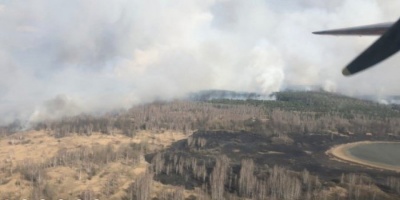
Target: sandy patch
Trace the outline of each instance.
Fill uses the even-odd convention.
[[[283,152],[273,151],[269,151],[265,152],[259,151],[258,154],[271,155],[282,155],[286,153]]]
[[[358,164],[358,165],[370,167],[378,169],[388,170],[393,171],[400,172],[400,167],[397,167],[378,163],[368,162],[368,161],[357,158],[348,153],[348,149],[349,149],[358,145],[368,144],[375,143],[400,143],[398,142],[377,141],[362,141],[358,142],[350,143],[339,145],[337,145],[326,151],[326,154],[341,161],[353,164]]]
[[[268,151],[267,154],[285,154],[283,152],[273,151]]]

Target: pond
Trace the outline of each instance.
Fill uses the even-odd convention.
[[[396,167],[400,167],[400,143],[391,142],[393,143],[385,142],[376,142],[372,143],[368,143],[356,145],[351,147],[346,150],[346,153],[350,156],[354,157],[354,158],[362,160],[368,163],[384,165]]]

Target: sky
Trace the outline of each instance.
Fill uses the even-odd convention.
[[[350,37],[318,36],[310,33],[314,31],[396,21],[399,15],[400,0],[332,0],[328,1],[312,0],[285,1],[279,0],[193,0],[189,1],[179,0],[115,0],[111,1],[101,0],[0,0],[0,99],[0,124],[9,123],[16,119],[37,121],[82,113],[100,113],[161,99],[167,100],[181,97],[190,92],[211,89],[218,89],[253,92],[268,94],[293,86],[304,85],[318,85],[329,91],[353,95],[400,95],[399,68],[400,55],[396,55],[378,66],[351,77],[342,77],[341,69],[378,37]]]

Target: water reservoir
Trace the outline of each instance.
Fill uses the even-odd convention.
[[[356,145],[351,147],[346,150],[346,153],[350,156],[368,163],[396,167],[400,167],[400,143],[375,142],[373,143],[368,143]]]

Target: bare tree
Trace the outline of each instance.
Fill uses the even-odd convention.
[[[230,160],[229,159],[229,158],[224,155],[217,157],[216,162],[216,164],[211,174],[210,181],[211,191],[211,195],[212,199],[216,199],[221,200],[219,199],[224,199],[223,194],[224,196],[224,188],[227,177],[227,174]]]
[[[153,174],[147,170],[146,172],[137,178],[133,184],[132,183],[128,191],[129,199],[142,200],[146,200],[150,199],[150,196],[152,188],[152,184]]]
[[[253,195],[255,188],[257,179],[256,178],[254,175],[254,163],[252,159],[245,159],[241,161],[241,166],[239,182],[239,194],[245,197],[247,197],[251,198]]]

